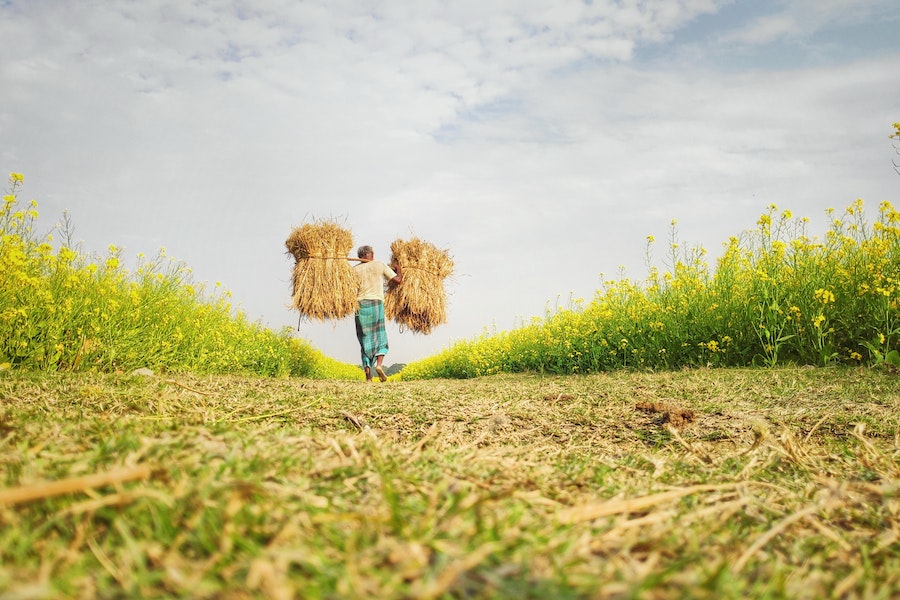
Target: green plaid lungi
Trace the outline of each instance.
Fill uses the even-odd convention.
[[[360,346],[362,363],[363,367],[371,367],[375,365],[375,356],[388,354],[388,344],[385,325],[384,303],[379,300],[360,300],[358,310],[355,315],[356,331]]]

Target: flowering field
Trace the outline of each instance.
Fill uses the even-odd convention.
[[[590,302],[579,301],[511,331],[491,333],[456,343],[445,351],[406,366],[402,378],[472,377],[503,372],[592,373],[624,368],[667,369],[695,366],[857,365],[900,364],[900,213],[888,202],[882,202],[872,225],[868,222],[861,199],[839,213],[829,210],[831,225],[822,238],[808,234],[806,220],[771,205],[752,229],[729,239],[714,265],[707,264],[705,248],[683,248],[677,239],[674,221],[664,271],[651,265],[648,277],[639,283],[626,278],[606,281]],[[59,228],[60,241],[35,235],[36,202],[21,208],[17,196],[24,177],[14,172],[0,214],[0,366],[53,370],[127,371],[142,367],[175,372],[293,375],[360,379],[356,367],[332,360],[285,331],[275,332],[251,322],[231,306],[229,294],[217,286],[211,293],[192,281],[190,269],[160,253],[151,259],[140,255],[134,273],[120,266],[120,249],[111,246],[105,257],[87,258],[72,245],[68,215]],[[648,266],[656,242],[648,236]]]
[[[674,224],[668,246],[668,269],[663,272],[653,266],[646,281],[608,280],[589,303],[580,302],[511,331],[492,333],[457,343],[441,353],[405,366],[403,378],[472,377],[501,372],[592,373],[623,368],[666,369],[694,366],[857,365],[900,364],[900,214],[889,202],[881,202],[873,225],[867,222],[862,200],[855,201],[842,213],[828,210],[832,224],[821,240],[807,233],[807,219],[795,218],[789,211],[770,206],[753,229],[728,240],[714,267],[706,263],[704,248],[683,248],[678,242]],[[648,258],[656,241],[648,236]]]
[[[357,367],[333,360],[306,343],[290,337],[290,330],[275,332],[249,320],[231,306],[229,293],[217,285],[211,293],[192,281],[190,269],[166,256],[164,250],[151,259],[140,255],[134,272],[126,271],[120,263],[120,250],[112,245],[104,258],[87,257],[72,244],[70,223],[66,214],[58,232],[59,240],[36,234],[37,202],[21,207],[17,196],[24,179],[20,173],[10,175],[10,190],[0,207],[0,369],[17,368],[57,371],[88,370],[110,372],[148,368],[155,371],[207,373],[248,373],[271,376],[295,376],[359,379],[363,376]]]

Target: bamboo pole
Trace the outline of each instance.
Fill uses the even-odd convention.
[[[366,262],[370,262],[370,260],[365,258],[343,257],[319,256],[310,255],[302,258],[300,260],[312,259],[331,260],[339,260],[344,259],[349,261]]]

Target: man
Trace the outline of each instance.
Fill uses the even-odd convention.
[[[374,261],[374,252],[371,246],[365,244],[358,249],[358,256],[362,261],[354,267],[359,284],[357,297],[359,306],[355,316],[357,337],[360,345],[362,362],[365,372],[367,382],[371,382],[373,377],[372,372],[373,368],[383,383],[387,378],[383,368],[383,359],[388,350],[388,345],[385,327],[384,298],[385,281],[389,285],[399,285],[402,281],[402,270],[399,264],[393,264],[390,268],[384,262]]]

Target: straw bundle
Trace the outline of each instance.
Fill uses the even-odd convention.
[[[322,220],[296,227],[285,242],[288,251],[295,259],[292,281],[292,293],[291,306],[310,319],[322,320],[343,318],[354,313],[357,307],[357,280],[347,258],[353,246],[352,234],[332,221]]]
[[[441,250],[429,243],[416,238],[406,241],[398,239],[391,244],[392,261],[400,264],[402,268],[403,281],[401,285],[389,289],[385,296],[385,313],[386,317],[415,332],[427,334],[435,327],[446,322],[446,296],[443,282],[453,271],[453,262],[446,250]]]

